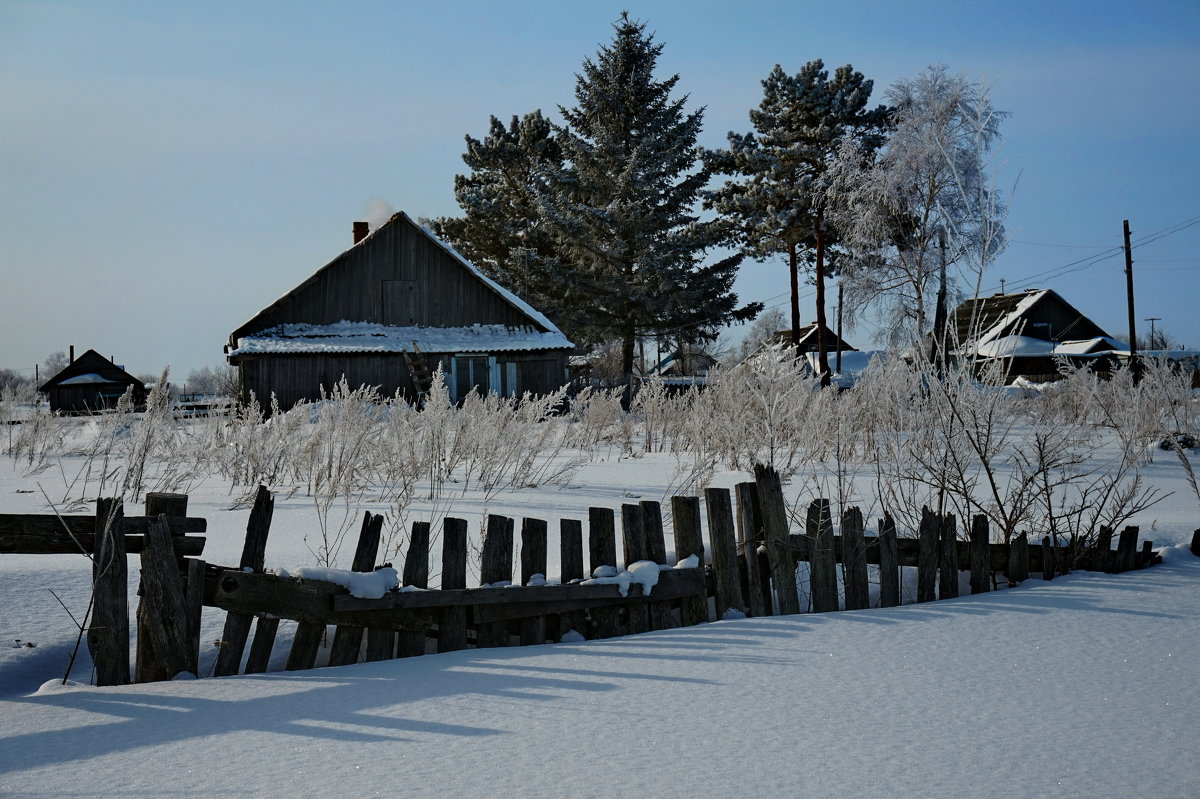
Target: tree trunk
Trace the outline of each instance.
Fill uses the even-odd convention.
[[[799,343],[800,314],[799,307],[799,289],[797,245],[789,242],[788,249],[791,303],[791,346],[798,349]]]
[[[832,384],[828,361],[824,332],[827,326],[827,319],[825,309],[824,258],[825,243],[823,225],[823,214],[818,213],[815,224],[815,267],[814,271],[816,314],[817,368],[820,374],[821,385],[826,387]]]

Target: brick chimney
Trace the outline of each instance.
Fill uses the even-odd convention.
[[[367,236],[369,232],[369,224],[364,221],[357,221],[353,223],[353,243],[357,244]]]

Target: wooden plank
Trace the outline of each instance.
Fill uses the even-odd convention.
[[[728,611],[745,614],[745,606],[742,598],[735,537],[735,527],[730,490],[721,488],[709,488],[704,490],[709,530],[709,542],[712,550],[713,566],[716,589],[715,613],[718,620],[723,618]]]
[[[1145,568],[1152,564],[1154,555],[1153,550],[1153,541],[1144,540],[1140,551],[1136,552],[1134,568],[1139,569]]]
[[[90,530],[85,533],[75,532],[76,523],[72,521],[70,534],[60,526],[57,531],[49,533],[39,532],[30,534],[20,530],[0,533],[0,554],[93,554],[95,550],[95,534]],[[207,537],[181,534],[175,537],[175,548],[180,556],[198,556],[203,553]],[[124,550],[127,554],[140,554],[144,548],[144,525],[142,533],[132,535],[127,526],[124,538]],[[94,524],[94,517],[75,517],[84,519],[90,524]],[[144,517],[134,517],[131,521],[144,520]]]
[[[351,567],[353,572],[372,572],[378,553],[384,519],[382,515],[375,515],[365,512]],[[340,625],[336,628],[330,649],[329,662],[330,666],[338,666],[358,663],[364,635],[364,628],[354,626]]]
[[[204,561],[193,559],[186,560],[185,603],[189,633],[191,637],[191,651],[196,652],[197,664],[199,656],[203,606],[205,566]]]
[[[856,507],[849,507],[842,513],[842,550],[844,569],[845,610],[865,609],[870,608],[868,572],[866,558],[866,545],[863,532],[864,522],[861,511]]]
[[[806,527],[807,535],[813,546],[810,576],[812,607],[813,612],[830,612],[839,610],[836,574],[836,554],[838,550],[833,533],[829,502],[825,499],[818,499],[810,503],[806,519]]]
[[[990,537],[990,530],[987,516],[983,514],[978,514],[973,517],[970,535],[970,589],[972,594],[984,593],[991,590],[990,555],[989,551]]]
[[[584,586],[588,588],[603,589],[604,596],[587,598],[569,596],[571,593],[582,594],[582,592],[560,592],[558,585],[535,589],[507,589],[504,594],[527,594],[521,601],[505,601],[510,597],[502,596],[495,602],[473,606],[472,612],[477,622],[509,621],[550,614],[607,608],[634,607],[654,601],[668,602],[694,595],[703,584],[703,576],[698,568],[663,572],[648,598],[643,594],[640,584],[630,585],[628,597],[621,597],[616,586]],[[540,600],[528,594],[539,594],[553,598]]]
[[[513,574],[513,534],[514,522],[511,518],[494,515],[489,515],[486,522],[487,526],[483,541],[481,568],[481,581],[482,585],[511,583]],[[502,623],[485,623],[476,625],[476,642],[479,647],[500,647],[509,645],[509,636],[507,625]]]
[[[589,576],[594,576],[597,569],[603,566],[611,566],[615,568],[617,563],[616,548],[615,515],[611,508],[591,507],[589,511]],[[587,637],[598,639],[614,637],[620,633],[619,610],[600,607],[594,609],[590,614],[590,625]]]
[[[158,664],[156,668],[146,668],[144,672],[169,679],[183,672],[197,673],[198,650],[193,647],[193,636],[181,577],[167,525],[160,519],[159,524],[150,526],[145,548],[141,555],[141,574],[146,609],[143,629],[152,642],[153,655]]]
[[[1043,557],[1042,571],[1043,579],[1047,581],[1053,580],[1055,573],[1055,559],[1052,557]],[[1051,545],[1049,536],[1044,536],[1042,540],[1042,548],[1044,552],[1049,549]]]
[[[147,492],[144,497],[146,518],[155,518],[163,514],[169,517],[186,517],[189,499],[188,494],[167,492]]]
[[[735,485],[734,494],[736,502],[736,516],[740,556],[745,564],[745,582],[743,586],[749,615],[753,617],[769,615],[770,607],[764,599],[763,591],[765,576],[759,572],[758,548],[762,535],[759,504],[756,486],[754,482],[743,482]]]
[[[1113,531],[1110,526],[1101,526],[1097,539],[1096,546],[1089,561],[1090,569],[1106,572],[1111,569],[1113,561],[1113,555],[1111,551]]]
[[[641,505],[628,503],[621,506],[623,549],[626,568],[636,562],[645,560],[645,534]],[[627,610],[628,632],[634,634],[650,631],[650,619],[648,606],[644,604],[630,605]]]
[[[948,514],[942,517],[939,529],[939,566],[938,595],[939,599],[946,599],[959,597],[959,565],[956,517],[952,514]]]
[[[673,534],[677,560],[681,561],[693,555],[697,557],[699,569],[703,575],[705,560],[700,518],[700,502],[698,497],[674,496],[672,500]],[[680,610],[680,620],[683,627],[708,622],[707,587],[702,585],[701,590],[694,596],[681,599],[679,604]]]
[[[443,524],[443,540],[441,586],[443,590],[466,589],[467,540],[468,526],[466,520],[447,516]],[[438,652],[456,651],[467,648],[467,612],[464,606],[450,606],[442,609],[438,616]]]
[[[128,581],[123,505],[120,499],[97,499],[97,514],[91,518],[94,538],[99,544],[93,557],[93,604],[92,617],[87,634],[88,647],[95,667],[97,685],[103,686],[128,684],[130,680]]]
[[[795,574],[796,563],[791,543],[786,506],[778,473],[772,468],[762,465],[755,465],[755,480],[762,511],[762,519],[767,554],[770,565],[770,576],[774,589],[775,604],[780,614],[795,614],[800,610]]]
[[[657,501],[644,500],[639,503],[642,510],[642,514],[646,545],[646,558],[660,564],[667,565],[664,530],[661,507]],[[666,602],[653,601],[649,604],[650,628],[654,630],[670,629],[678,625],[670,604]]]
[[[247,529],[239,566],[241,570],[249,569],[256,573],[262,572],[265,560],[265,549],[273,513],[273,497],[266,487],[259,485],[247,524]],[[225,676],[237,674],[240,667],[252,620],[248,618],[240,618],[231,613],[226,619],[214,669],[215,676]],[[268,607],[265,612],[272,612]]]
[[[343,586],[325,581],[227,570],[222,572],[212,604],[217,607],[251,616],[265,614],[301,622],[325,625],[334,624],[350,624],[369,628],[380,624],[381,617],[358,611],[353,603],[383,603],[381,607],[395,607],[403,610],[387,623],[406,629],[422,630],[432,626],[431,608],[442,607],[453,604],[473,604],[473,601],[443,601],[440,596],[462,598],[463,591],[396,592],[378,600],[367,600],[351,597]],[[336,599],[350,600],[349,604],[335,612]],[[413,598],[409,603],[390,604],[397,597]],[[468,589],[475,593],[496,593],[491,589]]]
[[[135,648],[134,683],[170,680],[173,675],[166,672],[166,665],[155,655],[150,633],[145,627],[147,622],[147,613],[143,585],[139,584],[139,601],[135,616],[138,631]],[[148,492],[145,496],[145,516],[151,518],[163,515],[181,517],[187,517],[188,496],[184,494],[159,492]],[[203,592],[203,571],[202,569],[198,597],[202,608]],[[200,632],[196,629],[196,649],[198,653],[198,637]],[[196,608],[195,612],[199,614],[201,608]],[[189,602],[189,613],[193,610]],[[129,543],[127,538],[127,552]]]
[[[561,519],[560,524],[560,582],[564,585],[576,580],[582,580],[584,576],[583,541],[582,521],[572,519]],[[586,635],[587,629],[586,615],[582,610],[559,614],[556,639],[561,640],[562,636],[572,631],[580,635]]]
[[[1030,571],[1030,562],[1028,542],[1028,537],[1025,532],[1021,532],[1011,540],[1009,557],[1005,572],[1011,584],[1018,584],[1028,579]]]
[[[1115,572],[1120,573],[1133,569],[1134,558],[1139,530],[1139,526],[1127,526],[1120,534],[1115,561]]]
[[[317,657],[326,632],[326,625],[321,623],[299,622],[297,626],[293,641],[285,665],[285,670],[290,671],[311,669],[315,667]]]
[[[1200,528],[1194,531],[1193,536],[1189,545],[1189,549],[1192,554],[1200,558]]]
[[[265,673],[269,667],[270,659],[280,620],[277,616],[260,615],[256,618],[254,635],[246,662],[244,673],[249,674]]]
[[[919,551],[917,593],[916,602],[928,602],[936,599],[936,586],[939,563],[939,544],[940,522],[938,516],[929,509],[923,507],[918,533]]]
[[[528,586],[534,575],[539,574],[545,579],[547,567],[548,525],[545,520],[527,517],[522,520],[521,543],[521,585]],[[547,631],[545,616],[531,616],[521,620],[520,641],[521,646],[545,644]]]
[[[402,580],[403,585],[427,589],[429,580],[430,523],[422,521],[414,521],[411,528],[410,539],[405,561]],[[405,657],[420,656],[426,654],[427,630],[398,630],[396,637],[396,657]]]
[[[899,606],[901,602],[897,538],[895,523],[890,514],[885,511],[883,518],[879,520],[878,552],[880,573],[880,607],[892,607]]]

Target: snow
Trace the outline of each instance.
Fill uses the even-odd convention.
[[[984,357],[1043,356],[1053,355],[1055,346],[1051,341],[1018,335],[1011,335],[994,339],[981,343],[977,348],[977,354]]]
[[[394,326],[344,320],[337,323],[325,325],[298,323],[283,324],[239,339],[237,348],[230,351],[229,356],[275,353],[396,352],[411,351],[414,344],[425,352],[441,353],[519,351],[572,348],[572,344],[559,331],[541,332],[530,327],[516,328],[499,325],[477,325],[457,327]]]
[[[1146,464],[1146,480],[1173,495],[1129,521],[1160,546],[1164,565],[1120,575],[1081,573],[949,601],[853,612],[739,619],[618,639],[585,641],[576,633],[557,645],[465,651],[344,667],[221,678],[208,678],[226,614],[205,608],[200,679],[106,688],[89,686],[91,662],[84,647],[67,686],[60,682],[77,631],[50,589],[77,615],[86,607],[91,564],[83,557],[0,555],[0,796],[460,796],[540,794],[599,797],[630,789],[645,797],[749,796],[904,797],[1180,797],[1200,795],[1200,774],[1192,755],[1200,709],[1200,561],[1182,546],[1200,524],[1200,507],[1175,456]],[[489,494],[478,491],[414,502],[409,518],[460,515],[477,531],[485,514],[587,519],[589,506],[611,507],[677,493],[675,458],[667,452],[593,458],[576,474],[569,491],[553,485]],[[189,487],[189,515],[208,518],[206,561],[237,563],[248,516],[220,479],[206,478]],[[278,491],[267,563],[314,563],[303,537],[319,530],[312,497]],[[11,458],[0,459],[0,513],[45,513],[42,490],[55,497],[65,490],[57,468],[26,476]],[[657,580],[659,565],[598,568],[593,579]],[[748,478],[744,472],[718,470],[709,482],[725,489]],[[283,621],[273,667],[278,669],[296,625]],[[789,504],[811,496],[812,485],[787,485]],[[333,571],[302,566],[291,575],[329,580]],[[137,607],[138,559],[130,558],[130,601]],[[557,536],[550,536],[549,581],[556,580]],[[702,566],[693,555],[677,561],[678,569]]]
[[[75,376],[59,382],[58,386],[99,384],[108,383],[112,381],[96,373],[88,373]]]
[[[369,573],[363,573],[325,567],[309,566],[291,570],[290,576],[298,578],[324,581],[337,584],[346,588],[352,596],[362,598],[379,598],[399,585],[398,573],[394,568],[384,567]]]

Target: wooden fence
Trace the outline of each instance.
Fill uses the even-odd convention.
[[[441,530],[441,588],[429,591],[431,526],[426,522],[414,522],[402,571],[402,589],[376,599],[360,599],[334,583],[264,573],[264,556],[274,505],[270,492],[260,487],[251,511],[241,560],[236,567],[215,566],[189,556],[202,553],[204,520],[188,518],[186,495],[148,494],[145,517],[124,517],[119,501],[99,500],[95,517],[0,516],[0,552],[89,552],[94,557],[96,593],[88,640],[100,685],[129,681],[126,553],[139,552],[143,561],[134,680],[168,679],[181,671],[197,672],[201,607],[205,604],[228,612],[213,671],[217,676],[267,671],[281,618],[297,622],[285,669],[312,669],[325,642],[330,666],[486,646],[535,645],[560,640],[572,630],[590,639],[690,625],[741,614],[752,616],[798,613],[802,608],[796,565],[808,562],[808,609],[815,613],[871,606],[869,565],[877,565],[878,607],[900,605],[902,567],[916,568],[916,602],[958,596],[960,572],[969,572],[972,594],[1018,583],[1039,571],[1045,579],[1078,568],[1117,572],[1154,563],[1150,542],[1137,549],[1138,528],[1126,527],[1112,551],[1112,531],[1103,531],[1095,548],[1030,544],[1022,534],[1007,544],[991,543],[986,516],[976,516],[960,536],[955,518],[925,510],[915,538],[899,538],[890,516],[879,520],[876,535],[866,535],[860,511],[847,508],[836,536],[829,501],[816,499],[808,508],[803,532],[793,532],[777,474],[760,468],[755,479],[729,490],[710,488],[700,497],[676,496],[669,502],[676,559],[695,555],[704,568],[664,568],[648,594],[635,582],[623,597],[615,584],[582,584],[599,567],[647,560],[665,565],[667,551],[662,506],[652,501],[624,504],[618,513],[610,508],[589,508],[586,535],[588,567],[584,567],[584,522],[565,518],[559,522],[561,585],[530,585],[533,574],[546,574],[549,525],[542,519],[522,518],[517,562],[516,519],[487,516],[478,588],[467,588],[467,521],[446,517]],[[377,562],[383,517],[366,513],[352,564],[352,571],[371,572]],[[1191,547],[1200,556],[1199,530]],[[705,553],[703,526],[707,525],[709,551]]]

